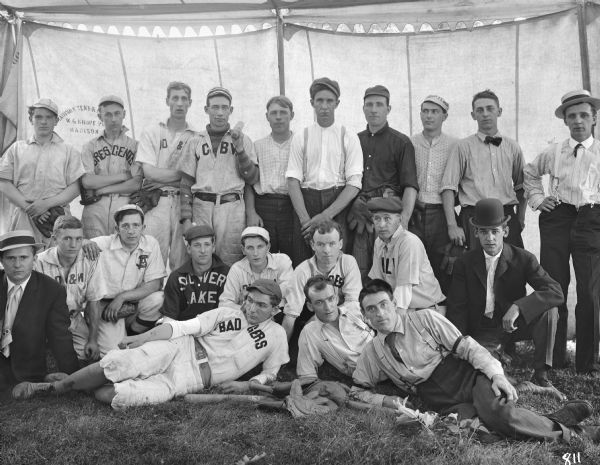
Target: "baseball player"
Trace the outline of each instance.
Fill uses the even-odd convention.
[[[227,391],[243,391],[254,385],[261,385],[274,381],[281,365],[288,361],[287,343],[284,330],[270,318],[278,311],[281,294],[279,287],[275,282],[268,280],[258,280],[249,287],[244,304],[240,310],[222,307],[206,312],[188,321],[169,321],[144,334],[125,338],[120,346],[126,350],[113,350],[99,362],[89,366],[60,381],[52,383],[21,383],[14,388],[13,397],[21,399],[27,398],[42,390],[63,393],[73,390],[95,390],[96,399],[111,404],[114,409],[165,402],[175,397],[218,385]],[[262,362],[262,372],[247,382],[233,381]]]
[[[10,146],[0,161],[0,191],[17,207],[13,212],[10,224],[10,230],[28,229],[34,233],[37,242],[48,243],[53,228],[50,219],[69,212],[68,204],[79,195],[78,179],[85,173],[79,152],[71,146],[67,144],[54,131],[59,115],[58,105],[49,99],[41,99],[29,107],[29,119],[33,126],[34,134],[30,139],[17,141]]]
[[[194,226],[187,231],[184,236],[188,253],[190,257],[187,263],[170,274],[164,289],[164,302],[161,312],[163,316],[176,320],[186,320],[218,307],[219,298],[223,292],[229,269],[215,253],[215,242],[214,231],[207,225]]]
[[[285,254],[280,253],[270,254],[270,236],[268,231],[261,227],[254,226],[245,228],[241,235],[242,251],[244,255],[243,259],[233,264],[226,281],[224,291],[220,298],[219,305],[238,309],[243,303],[247,287],[257,279],[269,279],[278,283],[282,291],[282,307],[286,304],[286,297],[291,283],[293,270],[290,258]]]
[[[205,130],[196,135],[187,147],[183,159],[182,169],[185,174],[181,184],[181,219],[185,232],[193,223],[210,225],[214,230],[216,235],[216,253],[229,266],[242,258],[240,246],[240,235],[246,224],[244,191],[246,182],[251,185],[257,182],[259,174],[252,141],[242,132],[240,126],[230,129],[229,118],[233,110],[231,93],[223,87],[215,87],[207,93],[205,111],[210,118]]]
[[[340,225],[332,221],[326,220],[316,225],[311,244],[314,252],[314,256],[303,262],[294,270],[291,287],[287,303],[283,310],[283,319],[282,324],[288,336],[292,359],[296,353],[298,336],[306,322],[312,317],[312,313],[305,306],[304,286],[310,277],[318,275],[325,275],[344,297],[340,300],[346,307],[358,309],[358,295],[362,286],[359,268],[354,256],[342,253],[343,241]]]
[[[373,337],[374,333],[364,321],[359,310],[353,307],[338,306],[339,295],[336,288],[326,276],[319,275],[309,278],[304,287],[307,308],[315,314],[316,318],[306,324],[300,334],[298,344],[297,375],[302,382],[314,380],[318,377],[318,368],[326,361],[346,376],[352,376],[359,356],[365,346]]]
[[[170,269],[176,269],[186,261],[186,252],[180,222],[180,212],[179,187],[182,174],[180,165],[184,148],[196,131],[188,125],[186,118],[191,102],[191,89],[187,84],[180,82],[170,82],[167,88],[166,103],[169,107],[170,115],[166,122],[145,130],[140,137],[136,161],[142,165],[144,177],[143,189],[148,190],[160,189],[160,198],[157,205],[147,212],[145,221],[149,235],[155,237],[159,244],[164,264],[169,263]]]
[[[122,99],[114,95],[109,95],[101,98],[98,105],[98,117],[103,124],[104,130],[101,135],[92,139],[83,147],[81,157],[86,173],[80,180],[81,196],[81,202],[84,206],[82,216],[85,238],[90,238],[112,234],[115,225],[113,217],[116,210],[122,206],[128,204],[130,194],[138,190],[143,176],[139,165],[134,163],[137,151],[137,142],[126,134],[128,130],[123,124],[126,113]]]
[[[101,268],[97,268],[97,260],[88,259],[84,254],[82,249],[83,235],[83,226],[80,220],[71,216],[60,216],[55,220],[52,238],[56,245],[38,254],[37,259],[34,264],[34,269],[52,278],[65,287],[67,294],[67,306],[69,310],[71,320],[70,331],[72,335],[74,348],[80,360],[96,360],[110,349],[110,341],[122,336],[121,332],[111,336],[111,331],[114,331],[114,325],[101,321],[98,328],[94,327],[89,328],[84,315],[89,318],[90,313],[98,312],[97,307],[105,293],[105,279]],[[99,333],[94,335],[96,328]]]
[[[91,239],[101,250],[98,266],[105,278],[105,292],[99,310],[90,315],[90,326],[100,324],[100,319],[110,322],[117,327],[113,333],[119,335],[112,339],[109,348],[115,348],[125,334],[126,326],[129,332],[135,334],[142,333],[153,327],[156,321],[161,317],[160,310],[163,304],[162,281],[166,274],[158,242],[152,236],[144,234],[144,214],[141,208],[136,205],[125,205],[116,211],[114,216],[116,234]]]
[[[368,276],[372,279],[382,279],[389,283],[394,290],[394,299],[399,308],[409,309],[437,308],[440,312],[445,313],[445,298],[431,267],[423,244],[417,236],[403,228],[401,222],[402,201],[397,197],[371,198],[367,203],[367,208],[372,212],[375,231],[378,237],[375,242],[373,264]]]

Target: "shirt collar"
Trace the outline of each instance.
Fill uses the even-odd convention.
[[[404,229],[400,224],[399,226],[392,236],[389,242],[385,242],[383,241],[381,242],[386,246],[391,246],[396,243],[403,234],[405,230]]]
[[[487,260],[489,258],[493,260],[491,261],[495,261],[500,257],[501,253],[502,255],[503,247],[498,254],[494,255],[493,256],[488,254],[488,253],[483,250],[484,256]]]
[[[577,142],[576,140],[571,137],[569,139],[569,146],[574,149],[576,145],[581,144],[583,145],[585,149],[589,149],[592,145],[594,141],[594,137],[591,135],[590,137],[585,140],[581,142]]]
[[[418,135],[421,137],[425,144],[432,146],[434,146],[438,144],[441,139],[443,135],[443,132],[442,132],[437,136],[436,136],[431,140],[431,144],[429,144],[429,142],[424,133],[424,131],[423,131]]]
[[[404,318],[406,315],[406,310],[399,311],[399,309],[395,310],[397,316],[397,320],[395,325],[391,332],[395,332],[401,334],[405,334],[405,325]],[[380,332],[377,332],[377,337],[382,340],[380,341],[385,344],[385,339],[389,333],[384,335]]]
[[[198,131],[195,127],[191,126],[186,120],[186,126],[184,130],[184,132],[187,131],[191,131],[195,133],[199,133],[201,131]],[[159,122],[159,124],[160,126],[166,128],[164,129],[168,129],[168,118],[167,120],[163,122],[164,121]]]
[[[112,237],[109,248],[111,250],[124,249],[119,237],[116,232]],[[145,252],[150,252],[147,239],[145,234],[142,234],[139,242],[135,250],[139,249]]]
[[[18,284],[13,283],[7,276],[7,296],[11,289],[17,285]],[[21,287],[23,291],[24,291],[28,283],[31,278],[31,273],[27,278],[26,280],[19,284]]]
[[[126,126],[123,125],[119,134],[117,138],[119,138],[125,135],[129,130]],[[97,138],[97,140],[104,139],[106,140],[106,130],[104,130]]]
[[[373,135],[377,135],[381,134],[385,132],[389,129],[389,123],[386,121],[385,125],[377,131],[374,133],[371,132],[368,124],[366,125],[366,129],[369,134]]]
[[[64,141],[57,133],[53,131],[53,134],[51,139],[49,143],[54,143],[58,144],[59,143],[63,143]],[[36,140],[33,134],[27,141],[27,142],[30,146],[32,144],[36,144],[40,145]]]
[[[486,137],[488,137],[489,136],[478,131],[476,135],[481,140],[479,141],[484,142]],[[500,131],[497,131],[496,134],[495,134],[490,137],[501,137],[501,135]]]

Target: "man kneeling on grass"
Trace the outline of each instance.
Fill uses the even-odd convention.
[[[360,293],[359,300],[364,317],[379,334],[366,346],[358,360],[353,377],[354,384],[350,394],[362,401],[381,405],[385,400],[385,396],[372,393],[370,389],[383,380],[388,379],[403,390],[407,388],[416,393],[430,409],[444,413],[457,412],[462,419],[478,416],[487,427],[507,437],[518,439],[570,440],[573,435],[581,435],[600,443],[600,426],[579,426],[578,424],[593,413],[592,405],[588,401],[572,400],[553,414],[543,415],[516,406],[517,393],[505,376],[499,361],[473,339],[462,335],[455,326],[437,312],[427,309],[416,311],[398,311],[393,300],[393,289],[384,280],[372,280]]]
[[[13,398],[26,399],[38,392],[48,391],[62,394],[74,390],[95,390],[96,399],[111,404],[115,410],[131,406],[161,403],[183,395],[220,384],[226,392],[252,388],[253,383],[264,384],[274,381],[281,365],[289,361],[286,333],[282,327],[270,318],[279,311],[278,306],[282,297],[280,287],[272,280],[257,280],[247,288],[248,293],[240,310],[222,307],[204,313],[186,321],[169,321],[145,333],[124,338],[120,346],[122,350],[112,350],[99,362],[88,366],[59,381],[51,383],[38,383],[22,382],[13,388]],[[233,381],[261,363],[263,372],[246,382]]]

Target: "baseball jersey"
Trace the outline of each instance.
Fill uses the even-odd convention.
[[[91,239],[102,249],[98,260],[98,264],[105,278],[106,294],[102,297],[111,299],[123,292],[137,288],[144,283],[163,278],[167,275],[158,242],[152,236],[142,235],[137,247],[131,253],[123,248],[119,236],[116,234],[108,236],[102,236]]]
[[[338,259],[333,267],[327,274],[327,278],[336,288],[341,289],[344,299],[343,304],[349,308],[354,307],[359,310],[358,298],[362,285],[360,273],[356,259],[350,255],[340,253]],[[288,296],[288,300],[283,310],[284,314],[298,317],[301,313],[305,303],[304,286],[310,277],[323,274],[318,269],[315,256],[314,256],[297,266],[293,273],[291,288]]]
[[[166,169],[181,170],[180,165],[182,161],[184,149],[186,145],[197,131],[188,125],[183,131],[175,132],[169,130],[166,123],[161,122],[156,126],[144,130],[141,134],[136,157],[136,162],[141,163],[146,163],[154,167]],[[177,190],[174,188],[165,188],[162,190]]]
[[[83,146],[81,155],[84,168],[87,173],[98,175],[112,175],[127,172],[132,172],[137,173],[140,167],[134,168],[135,165],[138,143],[125,133],[129,130],[123,126],[121,133],[112,144],[105,138],[105,131],[99,136],[92,139]]]
[[[348,185],[361,189],[362,185],[363,163],[362,151],[357,135],[345,130],[342,147],[342,127],[335,124],[325,128],[315,123],[307,128],[306,145],[303,131],[294,135],[292,141],[286,177],[299,180],[302,188],[308,188],[321,190]]]
[[[229,273],[227,279],[223,293],[220,298],[219,305],[234,308],[239,308],[243,302],[246,294],[244,289],[258,279],[267,279],[272,280],[278,283],[282,292],[283,298],[280,306],[285,306],[287,293],[289,293],[293,271],[291,259],[286,254],[278,253],[273,254],[267,253],[267,266],[262,272],[257,274],[252,271],[248,258],[245,257],[241,260],[233,264]]]
[[[206,352],[211,371],[211,384],[216,385],[226,381],[237,379],[262,362],[262,373],[252,378],[263,384],[274,381],[281,365],[289,361],[287,338],[284,328],[269,318],[258,325],[249,325],[244,314],[241,310],[224,307],[219,307],[186,321],[170,321],[166,323],[173,327],[173,333],[171,339],[186,335],[192,335],[200,341]]]
[[[75,261],[68,271],[60,264],[57,247],[53,247],[38,254],[34,263],[35,270],[52,278],[62,285],[66,287],[67,295],[67,306],[70,311],[83,311],[88,303],[101,300],[106,293],[105,282],[105,278],[102,269],[96,265],[99,262],[87,259],[84,255],[83,250],[80,250]]]
[[[402,308],[413,308],[418,309],[431,307],[436,304],[443,301],[445,297],[434,274],[422,242],[416,235],[399,227],[392,237],[389,243],[385,243],[378,237],[375,242],[373,264],[368,276],[372,279],[384,279],[394,290],[394,297],[398,306]],[[405,302],[405,298],[399,291],[398,286],[412,285],[412,296],[410,302]]]
[[[299,349],[296,370],[298,377],[315,378],[319,367],[326,361],[332,365],[339,371],[350,377],[356,367],[356,363],[366,344],[372,340],[374,333],[363,320],[359,310],[339,306],[339,314],[338,325],[324,323],[317,319],[312,320],[305,325],[299,337],[298,345]]]
[[[164,289],[164,302],[161,311],[163,315],[176,320],[186,320],[213,309],[219,307],[219,298],[223,292],[229,269],[220,259],[217,255],[213,254],[212,259],[212,267],[201,275],[195,275],[191,260],[170,274]]]
[[[180,169],[189,176],[195,178],[195,183],[191,186],[192,193],[201,192],[222,194],[227,193],[236,193],[243,194],[245,182],[238,172],[235,147],[231,137],[231,132],[227,131],[221,140],[216,155],[213,151],[210,134],[205,130],[194,136],[185,149]],[[253,144],[250,138],[244,134],[243,144],[245,152],[253,163],[258,163],[254,150]]]
[[[41,145],[32,137],[27,140],[20,140],[11,145],[6,152],[0,159],[0,179],[10,180],[28,201],[55,196],[63,191],[66,187],[79,179],[85,172],[81,160],[80,153],[70,145],[65,143],[61,137],[54,133],[51,141]]]

